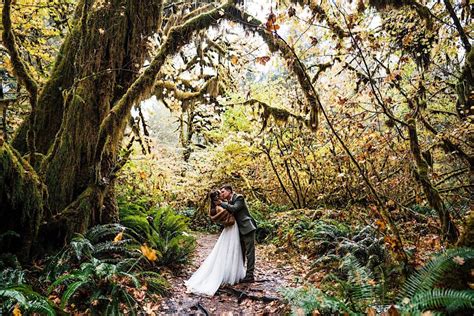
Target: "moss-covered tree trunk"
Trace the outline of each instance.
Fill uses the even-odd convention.
[[[13,147],[24,155],[28,150],[26,140],[27,131],[31,128],[35,136],[36,151],[45,155],[51,146],[60,127],[62,121],[64,100],[63,97],[63,92],[68,90],[73,83],[75,76],[75,58],[80,40],[80,22],[79,18],[84,1],[80,1],[77,9],[72,21],[73,24],[71,32],[66,36],[65,40],[61,46],[50,77],[39,94],[37,104],[34,110],[35,119],[31,126],[30,121],[26,120],[19,128],[16,133],[12,142]]]
[[[40,225],[45,209],[45,205],[44,200],[46,196],[45,186],[41,182],[36,173],[28,162],[22,158],[20,154],[7,143],[0,138],[0,248],[0,253],[11,252],[17,254],[20,260],[28,260],[32,249],[32,246],[38,235]]]
[[[452,221],[449,211],[447,210],[439,193],[434,187],[431,182],[428,173],[428,165],[421,155],[417,132],[416,123],[414,119],[409,119],[407,124],[410,142],[410,148],[416,164],[417,179],[421,185],[431,208],[437,212],[441,225],[443,236],[450,242],[455,242],[457,239],[459,234],[455,225]]]
[[[0,185],[5,189],[0,201],[1,215],[11,217],[11,212],[17,212],[24,221],[0,226],[0,234],[11,230],[20,236],[20,245],[25,258],[29,257],[32,244],[36,239],[50,244],[56,241],[60,244],[77,232],[81,232],[94,225],[118,220],[113,181],[120,164],[117,155],[133,104],[151,92],[157,75],[166,60],[192,39],[194,31],[204,29],[217,22],[223,16],[223,12],[234,4],[231,0],[221,6],[190,18],[180,25],[170,29],[155,57],[144,72],[140,73],[149,49],[148,40],[158,29],[162,22],[163,1],[150,0],[80,1],[72,24],[73,28],[63,44],[50,79],[42,89],[37,89],[17,51],[9,13],[11,4],[10,0],[6,4],[3,14],[6,18],[4,37],[8,39],[8,49],[14,63],[15,72],[23,83],[29,83],[30,99],[37,101],[30,117],[17,135],[14,143],[22,153],[33,150],[47,155],[35,164],[37,172],[14,150],[8,144],[4,170],[13,170],[0,179]],[[25,204],[18,203],[19,198],[26,193],[35,200]],[[35,136],[37,146],[30,146],[30,135]],[[0,252],[14,250],[0,245]],[[15,179],[14,186],[9,186],[10,178]],[[47,187],[47,196],[42,190]]]
[[[136,78],[145,58],[148,38],[157,30],[161,7],[160,1],[144,0],[122,0],[104,4],[98,1],[96,5],[87,0],[83,5],[80,27],[82,32],[75,56],[75,81],[66,94],[62,124],[53,145],[41,168],[49,193],[49,204],[52,216],[58,219],[75,208],[74,219],[64,223],[76,223],[75,227],[69,227],[70,232],[81,231],[91,225],[117,220],[117,210],[113,202],[113,190],[92,186],[94,182],[96,161],[95,147],[101,123],[117,100],[119,100]],[[115,165],[119,143],[106,148],[101,164],[102,174],[110,174]],[[104,207],[104,200],[108,201],[108,208]],[[123,135],[114,135],[121,139]],[[81,201],[77,202],[79,196]]]

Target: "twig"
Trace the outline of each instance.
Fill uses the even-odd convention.
[[[265,303],[271,302],[274,301],[280,301],[281,299],[276,297],[264,296],[257,296],[231,287],[227,287],[225,288],[219,289],[218,291],[226,293],[237,296],[238,300],[238,303],[240,303],[245,299],[247,298],[253,300],[261,301]]]
[[[205,307],[199,302],[198,302],[194,305],[199,309],[207,316],[209,316],[209,313]]]

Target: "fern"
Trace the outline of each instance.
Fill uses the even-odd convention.
[[[61,295],[61,307],[74,303],[77,309],[89,308],[92,313],[101,314],[121,314],[124,308],[130,313],[134,314],[137,304],[131,293],[130,288],[140,288],[145,280],[152,285],[148,287],[150,291],[157,293],[165,293],[167,289],[167,282],[158,274],[150,275],[140,270],[145,266],[142,254],[137,248],[142,244],[136,236],[123,226],[115,224],[94,227],[83,235],[77,235],[69,245],[49,261],[47,278],[52,282],[48,289],[48,293],[57,292]],[[153,280],[146,280],[149,276]]]
[[[6,308],[5,312],[16,304],[18,303],[22,309],[27,312],[37,312],[45,315],[49,315],[53,316],[56,315],[55,311],[48,299],[44,297],[39,293],[33,290],[30,286],[23,284],[19,284],[17,285],[13,285],[0,289],[0,301],[3,305],[3,308]],[[0,308],[0,315],[2,311],[2,308]]]
[[[141,211],[134,214],[127,212],[128,216],[122,217],[122,224],[126,226],[133,237],[140,241],[145,242],[161,254],[157,262],[158,265],[174,265],[187,262],[190,254],[193,250],[195,245],[193,238],[185,233],[188,231],[187,220],[184,216],[177,214],[171,209],[167,208],[162,208],[158,209],[152,208],[145,214]]]
[[[84,237],[89,240],[94,244],[98,243],[104,240],[105,239],[110,239],[114,236],[121,232],[125,229],[123,225],[117,224],[107,224],[103,225],[98,225],[92,228],[86,233]]]
[[[422,312],[427,310],[438,309],[444,309],[451,313],[465,309],[474,310],[474,290],[459,290],[435,288],[427,291],[421,292],[414,296],[412,300],[408,304],[407,312],[413,314]]]
[[[453,260],[455,257],[459,257],[466,261],[474,259],[474,248],[457,248],[455,249],[449,249],[444,252],[433,259],[420,270],[412,274],[403,287],[399,297],[401,299],[408,297],[413,297],[418,294],[424,292],[429,291],[439,283],[447,273],[457,266],[457,263]]]
[[[326,294],[319,289],[312,286],[307,287],[296,288],[286,288],[280,289],[280,293],[287,299],[292,307],[292,315],[301,315],[300,309],[307,315],[311,315],[313,311],[317,310],[320,313],[324,315],[334,315],[341,311],[348,315],[358,315],[353,311],[342,301],[332,296]]]
[[[167,293],[170,287],[170,285],[166,279],[158,273],[157,272],[149,271],[138,272],[139,277],[145,280],[147,287],[154,292],[163,295]]]

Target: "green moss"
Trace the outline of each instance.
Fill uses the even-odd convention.
[[[45,208],[44,201],[46,194],[46,190],[35,171],[20,155],[19,153],[8,144],[4,143],[0,148],[0,217],[2,220],[0,223],[0,234],[10,231],[16,232],[21,237],[16,239],[3,240],[0,246],[1,252],[9,252],[16,253],[20,259],[25,260],[29,258],[32,246],[37,237],[39,229],[40,223],[43,217]]]

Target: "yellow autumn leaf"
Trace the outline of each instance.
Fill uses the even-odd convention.
[[[12,312],[13,316],[20,316],[22,315],[21,311],[19,307],[19,304],[16,304]]]
[[[113,241],[115,243],[116,243],[122,240],[123,238],[123,232],[119,232],[115,237]]]
[[[238,63],[238,57],[236,55],[232,55],[231,58],[231,62],[234,66],[235,65]]]
[[[143,244],[140,248],[141,251],[144,256],[150,261],[155,261],[158,259],[157,255],[156,250],[155,250],[151,248],[147,246],[149,245]]]

